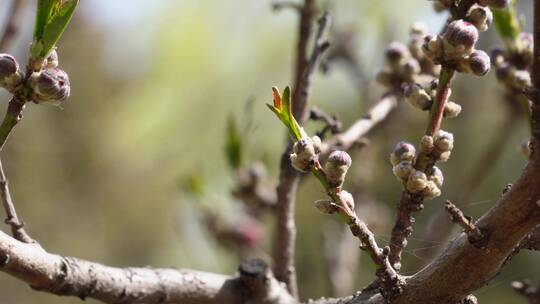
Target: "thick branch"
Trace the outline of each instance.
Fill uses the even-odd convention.
[[[234,277],[183,269],[161,268],[115,268],[70,257],[65,257],[48,253],[38,246],[22,243],[0,231],[0,270],[25,282],[34,289],[64,296],[75,296],[83,299],[89,297],[108,303],[158,303],[215,304],[265,303],[270,304],[287,304],[296,302],[281,285],[273,277],[265,263],[257,260],[244,263],[239,268],[240,276]]]

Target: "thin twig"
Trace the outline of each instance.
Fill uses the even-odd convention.
[[[0,195],[4,209],[6,213],[6,218],[5,223],[12,227],[11,228],[13,237],[18,240],[25,243],[35,243],[35,241],[28,235],[24,229],[24,223],[18,218],[14,204],[12,200],[10,192],[7,178],[5,173],[3,167],[1,160],[0,161]]]
[[[309,114],[309,119],[316,121],[321,121],[325,124],[322,130],[317,132],[317,135],[322,139],[324,139],[326,133],[329,132],[334,135],[340,132],[342,127],[341,121],[337,117],[336,115],[330,115],[326,113],[321,109],[317,107],[311,107]]]
[[[15,94],[10,101],[4,118],[0,126],[0,151],[2,151],[5,144],[10,134],[13,129],[23,117],[22,114],[25,107],[25,101],[22,97],[17,94]]]
[[[445,203],[445,209],[450,215],[451,221],[459,225],[463,228],[465,232],[468,236],[471,243],[477,245],[481,245],[480,242],[485,238],[480,230],[475,224],[471,217],[465,216],[463,212],[455,205],[451,201],[447,200]]]
[[[24,10],[23,9],[26,3],[26,0],[12,0],[11,8],[9,13],[7,22],[3,33],[0,37],[0,52],[6,52],[10,48],[15,37],[19,30],[19,26],[23,15]]]
[[[281,159],[279,183],[277,187],[277,213],[276,236],[274,259],[275,266],[274,270],[277,280],[284,281],[293,297],[298,298],[298,292],[294,262],[296,231],[294,215],[295,198],[299,181],[299,173],[291,166],[289,157],[291,146],[290,142]],[[315,7],[315,0],[305,0],[304,5],[300,12],[300,22],[295,75],[295,83],[293,95],[293,114],[301,125],[304,121],[307,113],[307,102],[309,97],[311,73],[314,73],[324,51],[328,48],[325,35],[330,24],[330,16],[325,13],[319,22],[320,27],[315,38],[315,45],[309,60],[306,58],[307,46],[311,33],[311,25]]]

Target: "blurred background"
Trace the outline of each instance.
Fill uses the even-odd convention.
[[[215,227],[237,226],[245,209],[231,194],[238,176],[228,165],[224,149],[227,121],[231,116],[241,134],[245,166],[256,161],[266,168],[265,186],[272,189],[277,183],[279,157],[285,145],[285,130],[263,104],[271,101],[271,87],[291,85],[298,18],[293,10],[272,11],[271,1],[235,0],[91,0],[82,2],[69,28],[59,44],[60,66],[70,74],[72,97],[60,107],[28,105],[23,122],[14,131],[2,155],[17,208],[29,231],[48,251],[117,266],[144,266],[180,267],[233,274],[241,258],[255,256],[270,260],[274,217],[268,212],[258,215],[262,225],[246,226],[255,234],[246,236],[247,248],[232,251]],[[468,214],[478,217],[497,201],[504,186],[516,179],[526,161],[518,146],[529,134],[524,116],[514,113],[504,99],[503,89],[491,73],[483,79],[459,74],[452,98],[465,109],[459,119],[444,121],[444,129],[455,133],[456,142],[452,160],[442,165],[446,181],[442,197],[425,203],[425,211],[417,215],[417,226],[405,254],[404,272],[414,273],[447,243],[429,233],[453,227],[446,216],[430,222],[443,208],[444,199],[459,197],[463,191],[473,192],[461,203]],[[383,47],[393,40],[408,41],[408,27],[416,21],[424,21],[432,33],[439,32],[446,15],[435,13],[429,0],[339,0],[319,2],[320,7],[330,10],[335,20],[330,41],[347,43],[357,64],[336,60],[328,61],[327,72],[316,75],[311,102],[329,113],[337,113],[346,128],[376,102],[384,89],[372,81],[383,62]],[[363,287],[373,279],[374,267],[352,239],[342,239],[342,223],[317,211],[311,202],[325,196],[318,184],[309,176],[301,186],[297,202],[297,264],[301,294],[304,299],[343,293]],[[418,141],[426,125],[426,115],[403,103],[385,123],[368,135],[369,144],[353,153],[353,167],[346,188],[365,199],[358,202],[358,215],[368,221],[382,244],[388,240],[401,187],[392,174],[387,155],[398,140]],[[526,303],[509,288],[510,281],[528,278],[538,283],[538,253],[522,252],[490,284],[476,292],[481,303]],[[78,298],[62,298],[37,292],[7,275],[0,275],[0,303],[80,303]],[[24,63],[33,25],[34,1],[28,1],[22,30],[10,52]],[[477,190],[466,190],[477,162],[488,153],[500,153],[500,160],[485,167]],[[345,269],[343,288],[338,291],[330,278],[336,258]],[[503,43],[492,29],[481,36],[481,45],[487,51]],[[532,0],[519,0],[519,13],[530,22]],[[11,0],[0,0],[0,25],[5,19]],[[494,138],[502,139],[496,150],[485,151]],[[319,122],[309,122],[307,128],[311,132],[322,129]],[[0,92],[1,107],[6,107],[9,95]]]

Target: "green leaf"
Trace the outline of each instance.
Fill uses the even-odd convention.
[[[516,13],[515,2],[517,1],[512,1],[512,2],[507,9],[493,9],[494,22],[493,22],[497,31],[507,45],[508,47],[515,48],[516,44],[517,38],[521,30],[521,27]]]
[[[36,15],[36,22],[34,30],[34,40],[31,49],[31,58],[46,57],[54,47],[64,32],[72,17],[79,0],[38,0],[38,7]]]
[[[226,139],[225,150],[227,157],[228,162],[231,168],[236,169],[240,168],[242,164],[243,158],[243,151],[242,144],[241,135],[239,131],[234,117],[230,116],[227,124],[226,135]]]
[[[274,105],[266,104],[276,115],[283,123],[288,129],[291,137],[295,140],[298,140],[304,137],[307,137],[307,135],[303,129],[298,123],[294,117],[292,111],[292,102],[290,96],[290,88],[286,87],[283,93],[283,95],[279,95],[279,91],[275,88],[273,88],[274,98]]]

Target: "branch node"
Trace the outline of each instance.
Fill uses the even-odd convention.
[[[466,215],[455,205],[451,201],[447,200],[445,203],[445,209],[450,215],[451,221],[461,226],[468,237],[469,242],[476,247],[480,248],[484,246],[486,242],[486,237],[482,232],[476,225],[472,217]]]

